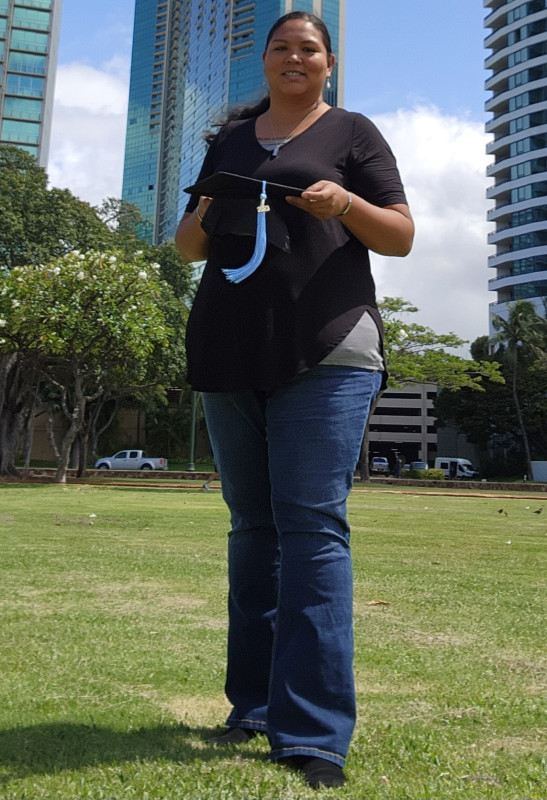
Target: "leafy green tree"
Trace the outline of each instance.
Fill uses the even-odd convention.
[[[438,334],[429,328],[408,320],[406,315],[417,313],[419,309],[401,298],[384,297],[378,304],[385,330],[385,353],[389,377],[388,386],[396,388],[415,383],[435,383],[440,387],[456,392],[467,386],[475,392],[483,390],[483,381],[487,379],[494,381],[503,382],[498,365],[487,360],[468,360],[447,351],[458,348],[467,342],[454,334]],[[368,479],[368,454],[369,426],[367,426],[361,460],[361,476]],[[380,398],[378,396],[372,414]]]
[[[74,251],[48,264],[14,267],[6,278],[0,296],[0,352],[8,356],[15,353],[23,365],[32,363],[42,382],[54,388],[57,402],[67,421],[67,428],[59,449],[56,481],[65,483],[71,448],[76,438],[84,429],[86,407],[108,389],[140,385],[146,382],[156,347],[167,345],[170,334],[160,302],[162,294],[169,293],[169,289],[159,277],[159,265],[148,265],[142,253],[129,258],[121,251],[79,253]]]
[[[174,449],[179,456],[189,436],[190,401],[191,393],[186,377],[185,329],[195,285],[194,266],[184,263],[171,242],[160,246],[144,245],[144,252],[148,260],[152,259],[159,264],[159,274],[172,290],[172,294],[161,298],[161,306],[168,324],[174,332],[167,347],[156,348],[157,352],[151,361],[157,391],[140,390],[135,394],[134,401],[145,413],[147,446],[152,446],[171,455]],[[177,405],[166,404],[167,389],[176,389]]]
[[[14,146],[0,144],[0,251],[0,268],[9,269],[21,265],[44,263],[73,250],[102,249],[112,245],[113,234],[90,205],[78,199],[67,190],[49,189],[47,174],[28,153]]]
[[[490,340],[485,336],[476,340],[471,346],[471,353],[475,359],[487,359],[500,363],[500,369],[505,378],[505,384],[494,383],[488,380],[484,382],[484,393],[479,396],[465,388],[456,395],[441,391],[436,400],[435,406],[439,425],[452,423],[482,450],[483,467],[497,475],[502,473],[513,474],[518,471],[527,471],[526,456],[521,457],[522,436],[513,398],[514,365],[506,359],[503,348],[499,348],[495,353],[489,354]],[[523,348],[519,346],[517,369],[517,388],[524,424],[530,444],[531,455],[540,458],[544,456],[547,449],[547,360],[537,348]],[[539,329],[544,324],[541,318],[537,321]]]
[[[467,342],[453,333],[445,334],[437,334],[432,329],[407,320],[402,315],[418,313],[419,309],[401,298],[386,297],[378,304],[385,328],[385,346],[387,365],[390,376],[388,385],[395,388],[414,383],[437,383],[439,387],[455,391],[467,387],[480,392],[485,379],[503,382],[498,365],[488,359],[470,360],[446,351],[459,348]]]
[[[511,405],[510,386],[506,383],[492,382],[488,378],[483,381],[483,393],[478,397],[476,392],[465,387],[456,395],[448,390],[441,389],[435,401],[435,410],[439,427],[453,422],[467,437],[470,441],[484,450],[493,435],[502,436],[514,430],[514,416]],[[471,343],[471,354],[474,359],[500,363],[488,352],[489,342],[488,336],[483,336]],[[499,368],[503,375],[503,366],[499,364]]]
[[[154,261],[159,264],[161,277],[170,285],[176,298],[183,300],[185,304],[189,307],[195,291],[196,280],[194,272],[194,266],[183,261],[178,253],[173,242],[169,242],[162,245],[156,246],[148,246],[145,250],[149,259]]]
[[[3,352],[0,345],[0,474],[5,475],[9,474],[16,475],[15,465],[15,451],[22,428],[26,409],[32,404],[33,390],[37,382],[35,366],[32,358],[23,356],[22,352]],[[7,319],[0,317],[0,339],[7,324]]]
[[[108,388],[88,396],[84,414],[84,428],[76,435],[75,444],[80,444],[80,470],[84,467],[87,441],[94,449],[98,433],[112,417],[112,410],[131,397],[153,410],[165,403],[164,386],[184,384],[184,330],[189,296],[193,293],[192,268],[182,262],[173,245],[149,246],[139,239],[141,216],[136,206],[110,197],[97,209],[77,199],[67,190],[49,189],[47,175],[31,156],[20,149],[9,145],[0,145],[0,274],[19,266],[47,264],[73,251],[122,251],[125,259],[131,261],[134,255],[140,263],[159,263],[158,274],[165,280],[157,299],[163,314],[169,317],[169,323],[177,333],[166,347],[156,346],[143,380],[123,382],[116,377]],[[9,354],[4,347],[0,353],[0,472],[13,472],[15,446],[25,420],[30,429],[33,419],[28,409],[44,395],[52,414],[55,407],[51,386],[46,391],[43,376],[37,378],[34,351],[23,347]],[[108,414],[103,413],[104,406],[110,410]]]
[[[493,316],[492,323],[497,332],[493,339],[494,345],[498,345],[500,350],[499,355],[504,361],[510,374],[512,399],[517,419],[526,459],[528,475],[533,479],[533,471],[529,439],[522,404],[522,391],[519,386],[523,376],[523,370],[538,369],[538,360],[544,359],[547,352],[547,321],[538,315],[534,305],[530,301],[518,300],[510,304],[507,320],[497,314]]]
[[[67,190],[49,189],[47,175],[32,156],[15,146],[0,144],[0,269],[0,277],[14,267],[32,264],[44,264],[75,249],[105,248],[114,236],[92,207],[76,198]],[[36,392],[35,370],[29,368],[29,359],[18,352],[0,354],[0,472],[14,472],[13,459],[14,449],[29,402]],[[28,424],[32,419],[32,415],[27,415]]]

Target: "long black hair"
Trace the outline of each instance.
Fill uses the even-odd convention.
[[[266,38],[265,48],[266,50],[275,32],[285,23],[294,20],[304,20],[311,23],[319,32],[329,57],[332,53],[332,46],[330,34],[324,22],[314,14],[302,11],[293,11],[282,16],[273,24]],[[229,121],[254,118],[266,112],[270,106],[270,97],[268,92],[256,103],[232,107],[226,116],[212,123],[213,129],[219,129]],[[216,135],[216,130],[208,129],[203,136],[209,144]]]

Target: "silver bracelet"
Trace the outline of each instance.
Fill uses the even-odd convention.
[[[348,201],[346,206],[343,211],[340,214],[336,215],[340,217],[346,215],[350,209],[352,204],[352,197],[351,193],[348,192]]]

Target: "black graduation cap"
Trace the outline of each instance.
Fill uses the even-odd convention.
[[[263,180],[258,179],[227,172],[220,171],[184,189],[186,193],[212,197],[244,198],[257,199],[262,191]],[[282,198],[286,196],[300,196],[304,189],[266,181],[266,192],[268,197]]]
[[[233,283],[239,283],[251,275],[257,268],[263,260],[267,246],[266,225],[266,214],[270,209],[266,202],[268,197],[283,198],[287,196],[300,196],[304,189],[284,185],[226,172],[218,172],[184,189],[185,192],[215,198],[252,199],[261,198],[257,209],[256,238],[255,250],[249,262],[239,268],[227,269],[222,270],[227,279]]]

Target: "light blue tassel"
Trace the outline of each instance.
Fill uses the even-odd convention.
[[[264,257],[267,245],[266,226],[266,213],[271,209],[266,203],[267,196],[266,193],[266,181],[262,181],[262,190],[260,196],[260,204],[257,208],[257,221],[255,251],[248,263],[238,268],[222,270],[227,279],[233,283],[240,283],[252,274],[258,267],[261,263]]]

